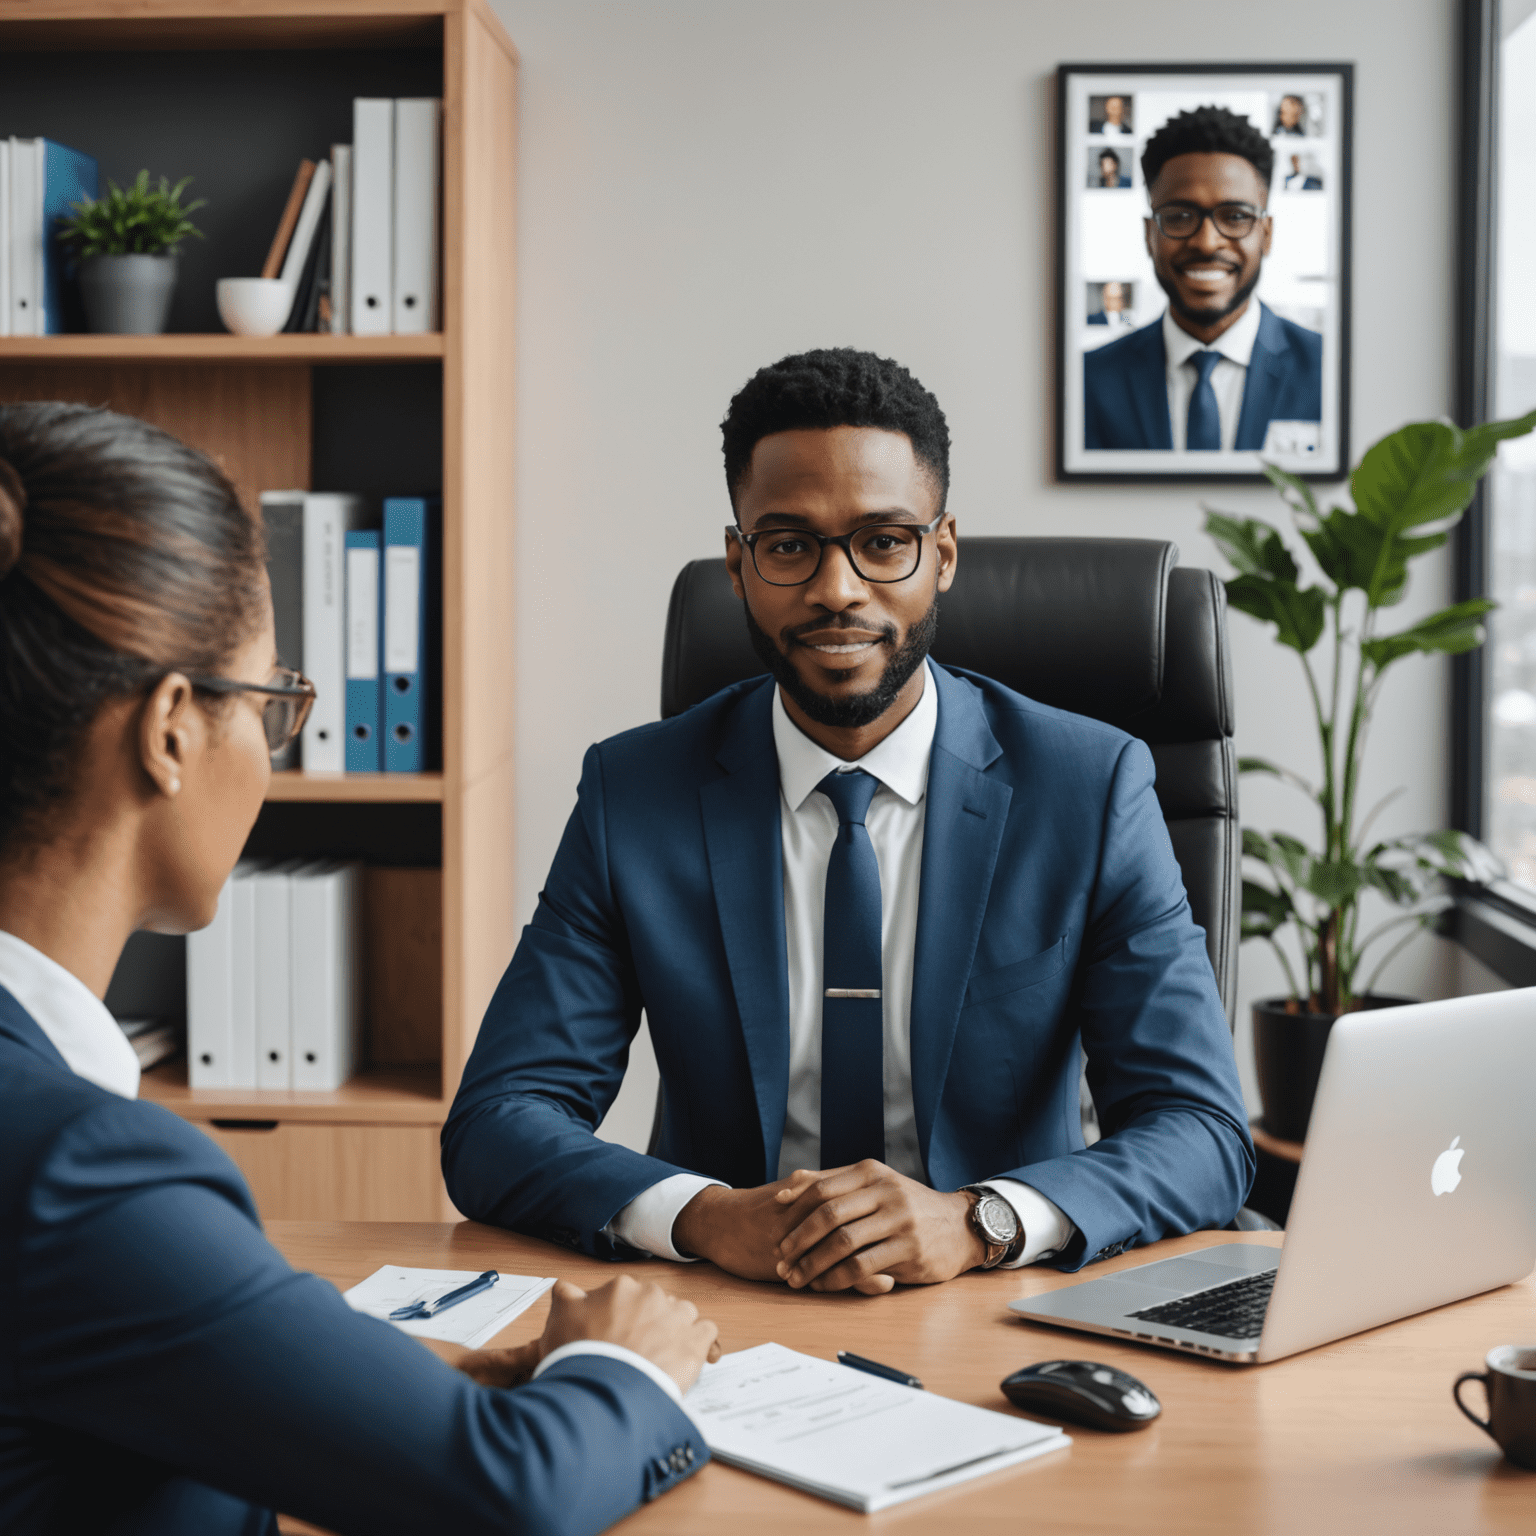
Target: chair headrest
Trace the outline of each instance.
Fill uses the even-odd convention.
[[[978,672],[1034,699],[1117,725],[1150,741],[1204,740],[1232,734],[1223,590],[1211,572],[1176,569],[1177,548],[1167,541],[1081,538],[962,538],[955,582],[941,600],[934,660]],[[766,671],[753,651],[722,559],[694,561],[679,574],[670,602],[663,664],[662,715],[669,718],[730,684]]]

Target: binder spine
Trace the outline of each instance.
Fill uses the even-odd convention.
[[[402,99],[395,102],[394,261],[392,304],[393,328],[396,333],[422,333],[439,330],[438,295],[438,228],[441,102],[436,99]]]
[[[255,894],[256,1010],[257,1088],[286,1089],[292,1087],[291,1062],[291,872],[282,868],[263,871],[254,878]]]
[[[251,877],[253,869],[238,865],[230,881],[232,969],[233,989],[229,1087],[247,1089],[257,1087],[256,1002],[258,959],[256,944],[255,890]]]
[[[352,263],[352,331],[357,334],[388,334],[391,328],[393,275],[394,103],[388,99],[354,99]]]
[[[233,968],[231,884],[226,881],[213,922],[188,936],[186,948],[189,1083],[192,1088],[227,1088],[237,1086],[232,1076]]]
[[[384,505],[384,768],[391,772],[422,772],[426,766],[424,730],[426,719],[426,656],[429,538],[429,506],[420,498],[387,498]]]
[[[356,924],[354,912],[359,884],[357,867],[347,864],[302,871],[294,878],[292,913],[294,1057],[293,1078],[295,1089],[334,1091],[352,1075],[357,1063],[358,1007]]]
[[[365,521],[365,504],[361,497],[321,493],[306,495],[304,521],[303,611],[304,657],[301,667],[316,687],[316,698],[302,736],[302,754],[305,771],[343,772],[345,765],[345,732],[346,714],[344,636],[345,576],[345,533]]]
[[[348,772],[379,772],[382,767],[380,719],[380,652],[379,629],[380,589],[380,534],[375,531],[354,531],[346,534],[346,733],[345,766]]]

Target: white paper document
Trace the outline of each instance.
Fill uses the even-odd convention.
[[[493,1286],[445,1310],[432,1319],[393,1322],[393,1326],[406,1333],[479,1349],[553,1286],[555,1279],[503,1274]],[[343,1295],[353,1309],[389,1322],[390,1312],[417,1301],[431,1301],[477,1278],[479,1272],[435,1270],[385,1266]]]
[[[727,1356],[703,1369],[685,1404],[715,1457],[867,1513],[1020,1463],[1071,1444],[1062,1429],[940,1397],[770,1343]]]

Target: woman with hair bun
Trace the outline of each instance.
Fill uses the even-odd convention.
[[[260,530],[209,461],[153,426],[107,411],[50,403],[0,406],[0,1168],[0,1529],[11,1535],[270,1536],[278,1508],[340,1532],[596,1532],[704,1463],[708,1453],[679,1404],[716,1337],[692,1306],[625,1277],[589,1295],[560,1283],[543,1337],[519,1350],[475,1352],[453,1369],[389,1326],[352,1312],[324,1280],[294,1272],[264,1238],[244,1179],[215,1143],[161,1107],[137,1101],[138,1062],[101,1000],[128,934],[139,928],[182,933],[206,924],[267,792],[271,754],[294,739],[313,697],[309,684],[277,663]]]

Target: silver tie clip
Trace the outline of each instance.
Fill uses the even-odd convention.
[[[881,999],[881,990],[877,988],[837,988],[827,987],[824,992],[824,997],[831,999]]]

